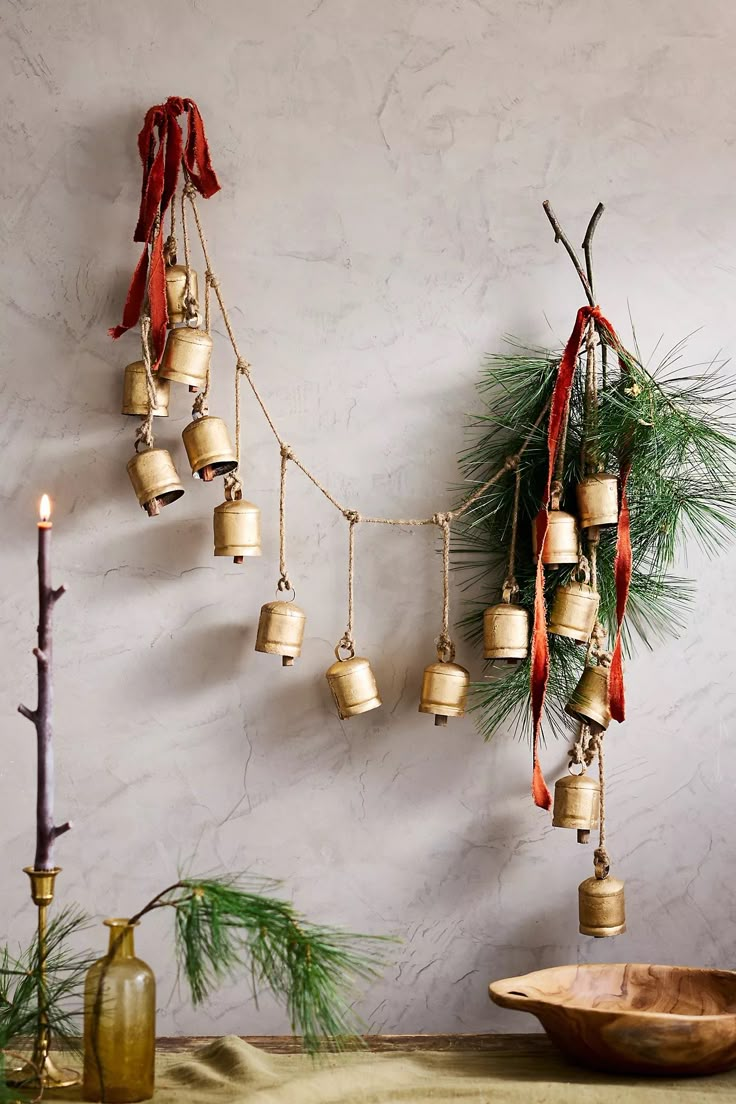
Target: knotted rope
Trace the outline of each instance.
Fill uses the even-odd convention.
[[[454,516],[453,511],[443,513],[436,513],[433,517],[433,522],[442,529],[442,568],[443,588],[442,629],[436,642],[438,659],[442,662],[453,662],[455,655],[455,647],[449,632],[449,609],[450,605],[449,592],[451,522]]]
[[[288,462],[292,457],[292,450],[287,444],[281,444],[281,451],[280,489],[279,506],[279,563],[280,577],[277,585],[278,591],[285,591],[294,590],[287,572],[286,559],[286,478]]]
[[[502,600],[506,603],[511,603],[518,593],[519,589],[515,576],[516,547],[517,543],[519,507],[520,499],[521,475],[520,468],[517,461],[515,472],[515,481],[508,563],[506,576],[502,586]]]
[[[350,652],[350,658],[354,657],[355,649],[353,630],[354,626],[354,570],[355,526],[362,520],[357,511],[347,509],[342,512],[348,522],[349,531],[348,546],[348,616],[346,630],[339,642],[337,648],[338,652],[342,649]]]

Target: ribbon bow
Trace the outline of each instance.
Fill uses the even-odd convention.
[[[175,194],[182,165],[193,186],[206,199],[219,191],[220,185],[212,165],[202,117],[195,102],[189,98],[169,97],[165,103],[153,106],[147,112],[137,141],[143,169],[140,209],[133,241],[146,243],[132,277],[123,311],[122,323],[108,330],[114,340],[138,323],[147,287],[150,307],[154,368],[158,367],[164,348],[168,320],[163,249],[163,227],[164,217]],[[187,135],[185,143],[179,119],[183,113],[187,118]]]

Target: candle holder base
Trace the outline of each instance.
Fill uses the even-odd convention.
[[[10,1087],[16,1088],[41,1089],[46,1090],[72,1087],[82,1084],[82,1079],[74,1069],[62,1067],[58,1067],[48,1055],[39,1065],[19,1058],[12,1064],[9,1060],[6,1065],[5,1080]]]

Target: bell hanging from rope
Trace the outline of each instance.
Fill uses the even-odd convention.
[[[185,327],[169,331],[158,374],[164,379],[188,385],[191,392],[205,386],[209,369],[213,344],[210,334],[203,330]]]
[[[196,310],[196,304],[198,297],[198,280],[197,273],[192,269],[187,270],[187,266],[179,264],[166,265],[165,274],[168,318],[170,325],[180,324],[186,321]],[[187,296],[187,271],[189,272],[188,291]]]
[[[340,656],[340,644],[335,650],[337,661],[328,668],[326,676],[340,718],[345,719],[378,708],[382,704],[378,691],[377,684],[368,659],[351,655],[343,660]],[[352,653],[352,645],[348,650]]]
[[[542,555],[542,560],[545,565],[552,566],[577,563],[579,556],[579,537],[576,517],[564,510],[549,510],[547,532],[545,537]],[[538,561],[537,532],[536,520],[532,525],[532,546],[534,562]]]
[[[569,774],[559,779],[555,784],[552,826],[577,830],[578,843],[588,843],[590,831],[598,826],[599,820],[600,790],[598,782],[584,772],[578,775]]]
[[[260,612],[255,648],[258,652],[282,656],[282,666],[292,666],[295,658],[300,657],[306,622],[306,613],[291,601],[276,600],[263,605]]]
[[[579,912],[579,930],[581,934],[599,938],[616,936],[626,931],[624,883],[611,875],[604,878],[591,877],[583,881],[578,888]]]
[[[600,473],[584,477],[577,485],[577,502],[581,528],[616,525],[618,521],[618,480],[615,475]]]
[[[126,366],[124,372],[122,414],[146,417],[149,411],[149,400],[147,387],[145,366],[143,361],[135,361]],[[154,416],[167,417],[169,412],[170,385],[168,380],[160,377],[158,373],[153,373],[155,404],[153,411]]]
[[[160,508],[180,498],[185,493],[173,461],[167,449],[152,448],[134,455],[127,465],[127,470],[140,504],[151,517],[159,514]]]
[[[451,659],[443,659],[442,655],[447,654],[438,650],[438,660],[424,668],[418,712],[435,715],[435,725],[447,725],[447,717],[462,717],[465,712],[470,680],[469,671],[453,661],[454,648],[450,651]]]
[[[483,616],[483,632],[484,658],[494,660],[504,659],[511,663],[524,659],[528,655],[530,628],[530,620],[528,611],[520,605],[507,601],[502,602],[485,609]]]
[[[552,606],[548,631],[553,634],[571,639],[580,643],[587,643],[595,626],[599,603],[599,595],[591,586],[583,582],[572,581],[556,589]]]
[[[589,726],[592,733],[597,734],[607,729],[611,719],[609,696],[609,667],[600,665],[586,665],[577,685],[564,710],[571,716]]]
[[[215,507],[213,515],[214,545],[214,555],[220,557],[232,557],[235,563],[242,563],[244,557],[261,556],[261,531],[259,507],[241,498],[226,501]]]
[[[226,423],[220,418],[208,415],[193,420],[182,432],[182,437],[194,478],[209,482],[216,477],[226,475],[239,466],[237,456],[232,444]]]

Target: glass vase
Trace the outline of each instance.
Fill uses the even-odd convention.
[[[90,968],[85,981],[83,1099],[111,1104],[130,1104],[151,1099],[154,1090],[155,1033],[155,977],[148,965],[134,955],[134,925],[123,919],[109,919],[104,922],[110,931],[108,953]]]

